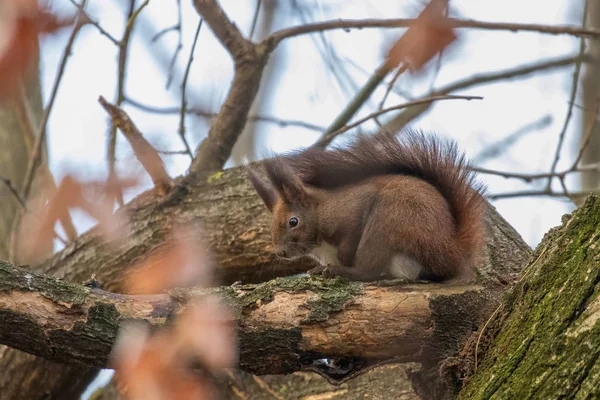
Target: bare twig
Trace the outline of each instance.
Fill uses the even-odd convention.
[[[23,198],[19,194],[17,189],[13,186],[11,180],[0,175],[0,179],[18,202],[22,208],[33,216],[37,219],[40,217],[32,210],[28,208]],[[55,238],[56,238],[60,241],[65,245],[69,242],[54,230],[53,233]]]
[[[178,23],[174,27],[170,28],[178,32],[178,42],[175,50],[170,62],[168,70],[169,71],[166,86],[167,90],[169,88],[172,82],[174,75],[174,66],[178,56],[183,47],[182,38],[182,21],[181,0],[176,0],[177,4],[178,14]],[[153,41],[161,35],[156,35]],[[163,34],[165,31],[162,31]]]
[[[186,91],[187,87],[187,83],[191,67],[192,62],[195,56],[193,56],[199,35],[202,25],[204,19],[200,18],[195,34],[185,72],[183,80],[181,86],[181,102],[180,121],[179,128],[178,132],[189,156],[192,161],[193,159],[193,155],[190,147],[185,137],[185,118],[187,107]]]
[[[282,119],[270,116],[258,115],[251,115],[246,118],[250,122],[264,122],[276,124],[281,127],[295,126],[314,131],[321,132],[325,131],[325,127],[312,124],[299,120],[292,120]],[[126,98],[125,102],[130,104],[135,107],[147,112],[161,114],[176,114],[180,113],[180,107],[157,107],[144,104],[136,100],[130,98]],[[187,108],[186,113],[209,119],[216,117],[219,113],[206,111],[196,108]]]
[[[509,173],[478,168],[474,168],[475,172],[524,180],[526,182],[530,182],[537,179],[543,179],[547,178],[550,182],[554,178],[558,178],[562,188],[562,193],[555,192],[551,189],[551,185],[547,185],[543,190],[534,190],[522,191],[494,194],[487,196],[492,200],[523,197],[549,196],[550,197],[566,197],[575,202],[592,193],[594,191],[584,192],[570,192],[567,188],[565,182],[565,177],[569,174],[578,172],[595,171],[600,170],[600,163],[591,164],[582,166],[579,165],[583,154],[589,143],[591,135],[595,128],[600,110],[599,106],[600,98],[596,102],[595,112],[592,114],[578,154],[571,168],[559,173],[551,171],[549,173],[535,174],[531,174]]]
[[[567,195],[562,192],[558,193],[551,190],[529,190],[510,192],[506,193],[492,194],[485,196],[491,200],[512,199],[526,197],[565,197],[572,201],[580,199],[585,197],[591,194],[596,194],[600,192],[589,191],[587,192],[583,191],[575,192],[571,192]]]
[[[117,46],[120,46],[120,41],[103,29],[99,23],[90,17],[88,13],[84,9],[84,7],[73,0],[69,0],[74,6],[78,8],[79,12],[83,14],[88,21],[84,21],[94,26],[102,35],[108,38],[111,42]]]
[[[593,58],[587,55],[582,56],[576,55],[552,59],[520,66],[514,68],[476,75],[450,84],[443,87],[430,94],[429,96],[443,95],[458,90],[469,88],[488,83],[520,77],[524,77],[533,73],[550,70],[570,65],[580,60],[585,63],[593,60]],[[425,103],[418,107],[414,107],[404,111],[399,114],[386,123],[385,128],[390,131],[397,131],[429,109],[432,103]]]
[[[551,173],[555,171],[560,158],[560,155],[569,123],[572,115],[573,107],[576,97],[582,63],[580,60],[575,63],[575,69],[573,75],[573,79],[567,113],[562,129],[560,133],[557,146],[551,168]],[[586,0],[584,4],[582,23],[582,29],[585,28],[586,23],[588,2]],[[583,57],[585,50],[585,39],[581,37],[579,52],[580,57]],[[549,179],[547,183],[548,189],[551,185],[552,179]]]
[[[13,186],[11,180],[0,175],[0,179],[11,193],[16,200],[18,201],[22,208],[27,209],[27,206],[25,201],[18,192],[18,190]]]
[[[467,100],[476,100],[483,99],[483,97],[477,96],[453,96],[445,95],[443,96],[435,96],[423,99],[412,101],[405,103],[380,110],[370,114],[365,117],[360,119],[353,123],[342,127],[336,131],[326,134],[315,143],[312,147],[320,148],[324,148],[333,141],[334,138],[343,133],[358,126],[367,121],[388,112],[402,109],[427,102],[432,102],[442,100],[452,100],[456,99]]]
[[[125,28],[123,36],[119,43],[118,60],[118,72],[116,100],[115,104],[120,107],[125,98],[124,89],[127,70],[127,64],[129,51],[129,44],[134,25],[138,15],[148,3],[148,1],[144,2],[138,9],[135,9],[135,0],[130,0]],[[116,159],[116,125],[112,124],[109,133],[109,139],[107,155],[108,161],[108,179],[117,179],[115,167]],[[125,203],[120,192],[115,193],[117,203],[121,206]]]
[[[347,30],[352,29],[377,28],[404,28],[408,27],[415,22],[415,19],[362,19],[358,20],[344,19],[332,20],[309,24],[283,29],[273,33],[266,40],[273,41],[275,45],[285,39],[301,35],[337,29]],[[466,19],[447,18],[445,24],[452,28],[464,28],[490,30],[510,31],[512,32],[525,31],[556,35],[567,35],[579,37],[583,37],[596,38],[600,37],[600,31],[592,29],[584,29],[580,27],[572,26],[555,26],[535,24],[504,23],[488,22]]]
[[[594,112],[590,116],[590,120],[588,123],[589,126],[587,130],[584,134],[580,148],[577,156],[575,160],[571,169],[575,169],[581,160],[586,149],[589,144],[592,134],[596,126],[598,118],[600,111],[599,106],[600,108],[600,98],[597,98],[595,104]]]
[[[473,163],[480,163],[495,158],[527,134],[534,132],[536,130],[542,129],[550,125],[552,121],[552,117],[550,115],[546,115],[541,118],[520,128],[516,131],[509,135],[494,143],[487,145],[482,151],[471,158]]]
[[[111,117],[113,126],[120,129],[130,144],[136,156],[150,176],[155,186],[158,190],[159,194],[164,195],[169,192],[171,185],[171,180],[160,157],[157,152],[141,133],[125,112],[117,106],[109,103],[101,95],[98,100]]]
[[[254,13],[250,31],[248,38],[251,41],[255,31],[262,4],[262,0],[257,0],[257,2]]]
[[[388,85],[385,93],[379,105],[379,110],[383,109],[386,101],[392,89],[400,75],[405,72],[408,68],[408,64],[402,64],[397,70],[393,78]]]
[[[328,137],[343,127],[354,115],[371,95],[387,75],[390,70],[390,65],[384,61],[370,77],[365,84],[327,129],[324,134],[323,139],[319,141],[324,143],[327,141],[324,137]]]
[[[175,24],[162,30],[158,32],[152,37],[151,42],[155,42],[159,40],[161,37],[170,32],[174,31],[178,31],[180,30],[180,26],[179,24]]]

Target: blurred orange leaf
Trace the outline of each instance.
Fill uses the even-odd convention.
[[[0,100],[14,95],[30,66],[35,59],[38,51],[37,41],[39,34],[53,33],[61,28],[72,24],[73,20],[60,20],[44,7],[39,7],[37,0],[13,0],[2,3],[2,18],[1,22],[5,27],[3,34],[5,38],[4,46],[0,50]]]
[[[23,241],[26,253],[35,258],[36,254],[42,243],[54,238],[54,227],[57,221],[61,220],[67,216],[70,208],[79,208],[86,212],[98,221],[98,228],[103,236],[109,241],[115,242],[123,238],[127,233],[128,222],[122,213],[114,213],[111,192],[125,188],[132,187],[137,184],[137,180],[133,179],[114,180],[107,183],[90,181],[85,183],[81,183],[71,176],[67,175],[63,179],[45,207],[39,220],[29,219],[28,223],[35,226],[25,226],[22,234],[27,236]],[[92,188],[96,188],[100,193],[95,195],[98,199],[89,201],[84,194]]]
[[[167,248],[158,253],[152,255],[126,275],[125,287],[128,293],[139,294],[154,294],[159,293],[169,288],[190,286],[192,285],[207,286],[212,277],[213,267],[208,251],[207,246],[203,243],[200,229],[188,226],[173,228],[173,235]]]
[[[386,61],[390,69],[396,68],[401,63],[406,63],[411,71],[415,71],[419,70],[431,59],[454,41],[456,40],[456,36],[453,30],[448,23],[444,11],[447,4],[447,0],[432,0],[425,7],[415,21],[398,41],[394,45],[390,50]]]
[[[200,379],[191,372],[185,365],[187,354],[181,352],[178,342],[168,330],[149,335],[148,329],[142,328],[130,328],[121,332],[113,352],[113,366],[117,381],[126,398],[133,400],[168,400],[207,399],[211,398],[211,387],[209,382]]]
[[[228,308],[220,304],[217,298],[206,296],[188,307],[175,323],[175,333],[183,343],[185,347],[190,349],[191,353],[201,359],[204,366],[215,369],[230,368],[235,366],[238,357],[233,327],[233,316]]]

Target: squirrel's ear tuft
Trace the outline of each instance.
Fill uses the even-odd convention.
[[[309,196],[301,180],[296,176],[294,172],[282,159],[276,157],[265,161],[265,170],[274,187],[279,193],[284,202],[288,204],[299,204],[302,206],[308,206]]]
[[[247,165],[244,165],[249,179],[255,189],[263,201],[268,210],[272,212],[274,206],[278,199],[277,193],[268,183],[263,180]]]

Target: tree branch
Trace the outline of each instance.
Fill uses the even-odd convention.
[[[195,0],[194,3],[198,12],[208,25],[222,45],[226,48],[233,59],[235,66],[235,74],[226,99],[212,125],[207,136],[197,148],[195,157],[192,162],[190,169],[192,173],[220,171],[231,154],[233,147],[245,125],[249,111],[258,91],[263,71],[267,61],[268,55],[273,48],[265,45],[255,45],[243,37],[239,30],[227,17],[216,0]]]
[[[587,63],[593,61],[593,57],[576,55],[551,59],[519,66],[509,69],[480,74],[460,80],[437,89],[428,95],[427,97],[447,94],[457,90],[469,88],[488,83],[511,79],[519,77],[524,77],[533,73],[550,70],[567,66],[578,62]],[[385,124],[385,128],[393,132],[399,131],[403,127],[416,118],[428,110],[432,105],[432,103],[427,103],[413,107],[400,113]]]
[[[315,370],[328,376],[328,368],[318,368],[315,361],[324,357],[353,359],[358,371],[370,363],[393,358],[418,362],[456,351],[461,339],[479,325],[497,303],[495,294],[478,285],[423,284],[401,285],[367,285],[319,278],[281,279],[263,284],[210,289],[178,289],[170,294],[137,296],[120,295],[36,274],[0,261],[0,342],[10,346],[50,360],[69,364],[78,363],[99,367],[109,366],[109,355],[116,338],[121,321],[145,323],[156,328],[162,326],[194,300],[209,293],[218,293],[233,310],[238,320],[237,327],[240,350],[240,369],[256,374],[279,374],[302,370]],[[336,375],[329,378],[339,380],[345,377]]]
[[[342,29],[346,30],[353,29],[376,28],[406,28],[412,25],[416,19],[397,18],[399,19],[362,19],[358,20],[346,19],[340,19],[320,22],[283,29],[273,33],[265,40],[270,40],[276,45],[285,39],[301,35],[337,29]],[[511,31],[512,32],[525,31],[556,35],[569,35],[579,37],[583,37],[596,38],[600,37],[600,31],[592,29],[586,29],[576,26],[561,26],[534,24],[504,23],[487,22],[468,19],[464,19],[448,18],[446,21],[451,28],[467,28],[489,30]]]

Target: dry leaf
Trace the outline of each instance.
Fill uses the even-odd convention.
[[[447,5],[447,0],[432,0],[423,10],[406,32],[395,44],[390,50],[386,61],[390,69],[396,68],[401,63],[406,63],[411,71],[419,71],[431,59],[454,41],[456,40],[456,36],[453,30],[447,22],[447,18],[444,14],[444,10]]]
[[[189,226],[173,228],[173,235],[167,248],[158,253],[154,254],[131,271],[127,276],[125,286],[128,293],[145,294],[154,294],[159,293],[169,288],[192,286],[207,286],[212,279],[213,264],[206,246],[202,240],[201,228]]]
[[[115,371],[115,376],[126,398],[134,400],[168,400],[207,399],[211,398],[211,387],[209,383],[193,375],[184,364],[185,358],[181,351],[178,340],[167,330],[150,335],[146,327],[129,327],[121,331],[111,357]]]
[[[97,220],[101,235],[110,243],[117,242],[127,236],[129,224],[124,213],[113,213],[113,203],[110,199],[110,193],[137,185],[137,180],[132,178],[111,181],[106,183],[93,181],[82,183],[71,176],[66,175],[42,211],[33,210],[36,214],[40,215],[39,219],[31,218],[23,221],[23,225],[20,242],[23,243],[23,252],[34,259],[37,257],[42,244],[54,238],[54,227],[58,221],[69,215],[69,209],[78,208],[86,212]],[[96,198],[91,201],[86,198],[85,193],[96,188]]]
[[[233,368],[237,362],[238,357],[233,324],[234,319],[229,309],[221,304],[216,297],[206,296],[188,307],[178,318],[175,324],[175,333],[190,353],[198,357],[204,366],[213,369]]]
[[[44,7],[39,7],[37,0],[4,0],[0,5],[0,34],[3,38],[0,47],[0,100],[14,95],[17,91],[22,80],[37,56],[38,50],[38,36],[42,34],[53,33],[61,28],[72,24],[73,20],[59,20]]]

